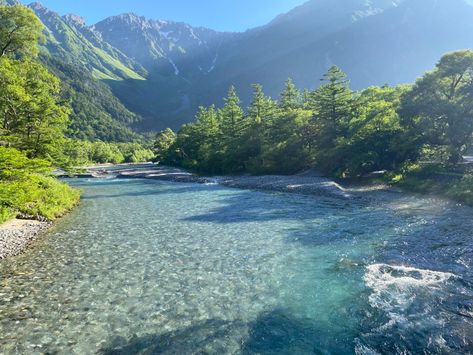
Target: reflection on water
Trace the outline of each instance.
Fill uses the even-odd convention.
[[[102,353],[106,354],[155,353],[187,354],[192,353],[299,354],[324,353],[342,354],[407,353],[461,353],[473,349],[473,255],[471,209],[436,200],[402,196],[392,193],[368,199],[311,198],[294,195],[228,189],[213,185],[178,184],[140,180],[79,180],[73,183],[84,190],[83,206],[59,223],[26,254],[0,264],[0,353]]]

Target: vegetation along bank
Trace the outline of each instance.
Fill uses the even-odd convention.
[[[230,88],[223,107],[218,108],[214,105],[199,108],[194,123],[183,125],[176,134],[169,128],[160,133],[155,142],[156,160],[168,165],[185,168],[202,175],[243,174],[292,174],[312,168],[325,175],[342,179],[357,179],[375,174],[384,182],[414,191],[438,193],[469,204],[473,204],[472,169],[462,158],[470,151],[473,139],[473,51],[463,50],[444,55],[433,70],[426,73],[412,85],[372,87],[358,92],[350,89],[348,79],[341,69],[333,65],[324,77],[322,85],[318,89],[300,92],[289,79],[278,101],[266,96],[261,85],[254,85],[252,103],[244,110],[235,89]]]

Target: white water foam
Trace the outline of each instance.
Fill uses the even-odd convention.
[[[456,276],[451,273],[421,269],[404,266],[396,266],[385,264],[374,264],[367,267],[367,271],[364,277],[365,284],[373,291],[369,298],[369,302],[372,307],[386,312],[389,317],[389,321],[377,329],[377,331],[384,331],[397,324],[408,324],[407,313],[411,316],[410,312],[406,312],[416,299],[427,296],[438,297],[438,293],[442,291],[442,286],[450,279]],[[428,317],[429,309],[428,300],[423,308],[424,315]]]

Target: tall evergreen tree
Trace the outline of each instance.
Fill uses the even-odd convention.
[[[232,141],[240,136],[243,130],[244,113],[240,105],[241,103],[240,99],[237,94],[234,86],[231,86],[228,92],[227,96],[224,100],[225,104],[220,113],[220,117],[223,136],[224,140]]]
[[[301,101],[301,94],[299,90],[295,86],[291,78],[289,78],[285,84],[285,88],[281,94],[279,104],[282,109],[286,111],[292,109],[296,109],[300,107]]]
[[[340,70],[337,66],[332,66],[321,80],[323,84],[310,94],[308,106],[313,112],[314,116],[309,131],[311,145],[315,152],[318,168],[327,172],[332,172],[339,164],[336,158],[338,158],[336,151],[338,141],[346,136],[349,123],[353,113],[353,94],[349,86],[349,82],[345,73]]]
[[[349,87],[349,81],[344,73],[336,66],[332,66],[322,79],[323,84],[311,94],[310,105],[314,113],[315,137],[315,144],[320,149],[330,149],[335,146],[337,137],[341,137],[345,134],[347,122],[351,119],[353,108],[353,93]]]

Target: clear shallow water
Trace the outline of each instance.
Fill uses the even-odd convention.
[[[61,221],[25,255],[0,263],[0,353],[102,353],[109,354],[150,353],[281,354],[469,353],[473,348],[473,231],[472,210],[437,200],[388,194],[369,199],[318,198],[230,189],[214,186],[178,184],[145,180],[79,180],[73,183],[84,190],[83,204],[74,213]]]

